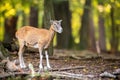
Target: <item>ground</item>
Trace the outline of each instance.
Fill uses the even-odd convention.
[[[53,80],[54,77],[54,79],[67,80],[99,80],[119,80],[120,78],[120,74],[117,75],[117,77],[112,77],[108,75],[106,76],[105,74],[102,78],[100,75],[105,72],[112,74],[118,69],[120,69],[120,56],[117,55],[117,56],[104,53],[105,54],[97,54],[97,53],[86,50],[87,51],[78,51],[70,50],[72,51],[64,50],[55,50],[53,56],[50,56],[50,62],[52,69],[52,70],[45,72],[44,70],[41,74],[46,73],[53,76],[53,78],[47,79],[45,80]],[[24,55],[25,60],[26,64],[32,63],[36,71],[38,70],[39,60],[39,53],[35,52],[36,53],[26,52]],[[16,52],[12,52],[11,55],[12,55],[10,59],[13,60],[18,59]],[[3,75],[3,67],[0,67],[1,71],[0,74],[4,76],[5,73],[10,73],[5,71]],[[44,66],[46,66],[46,62],[45,57],[43,61]],[[0,78],[3,80],[8,80],[8,77]],[[35,80],[44,80],[46,79],[41,79],[36,78],[38,79],[32,79]],[[16,80],[18,80],[17,78]]]

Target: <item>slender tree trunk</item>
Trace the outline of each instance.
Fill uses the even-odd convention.
[[[13,16],[9,18],[5,18],[5,28],[4,39],[4,43],[10,43],[13,39],[15,36],[16,28],[18,17],[19,16]]]
[[[94,30],[93,18],[92,20],[91,12],[92,8],[91,10],[91,0],[86,0],[85,5],[87,7],[84,7],[84,12],[82,18],[81,24],[80,35],[80,48],[83,49],[92,49],[96,50],[95,47],[96,49],[95,45],[95,41]]]
[[[69,4],[68,0],[58,1],[54,0],[54,6],[55,18],[58,20],[62,19],[63,20],[62,25],[63,29],[63,33],[61,34],[57,34],[57,46],[55,47],[60,48],[68,49],[71,48],[73,45],[72,46],[73,42],[72,34],[71,25],[71,13],[69,9]]]
[[[101,13],[99,16],[99,23],[98,21],[99,27],[99,41],[98,39],[99,43],[99,46],[101,51],[106,51],[106,47],[105,36],[105,32],[104,19]]]
[[[25,26],[27,23],[27,17],[24,11],[22,13],[22,26]]]
[[[43,25],[45,28],[49,29],[51,24],[50,23],[51,18],[53,21],[54,19],[54,15],[53,4],[53,0],[44,0],[44,12]],[[48,51],[50,55],[53,55],[53,41],[50,45],[49,50]]]
[[[34,6],[31,6],[30,9],[30,18],[29,25],[31,26],[38,27],[38,7]]]
[[[117,26],[116,28],[114,16],[115,8],[113,4],[115,3],[113,3],[111,7],[110,18],[111,16],[111,30],[112,34],[111,41],[111,53],[115,53],[114,54],[117,52],[118,48],[118,39],[117,34],[118,36],[117,30]]]
[[[88,37],[89,35],[89,43],[88,46],[89,44],[88,48],[92,50],[95,50],[96,52],[96,44],[95,35],[94,24],[92,16],[93,17],[91,14],[91,13],[90,11],[90,15],[89,24],[90,22],[89,28],[89,32],[88,30],[89,34]]]

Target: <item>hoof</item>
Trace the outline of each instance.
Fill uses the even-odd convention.
[[[39,69],[38,71],[39,75],[42,71],[43,73],[43,68],[41,69]]]
[[[45,66],[44,69],[44,71],[49,71],[53,69],[50,67]]]
[[[48,70],[52,70],[52,67],[51,66],[47,66]]]
[[[38,73],[43,72],[43,66],[39,66],[39,70]]]

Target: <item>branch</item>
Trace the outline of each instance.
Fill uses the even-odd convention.
[[[116,76],[115,75],[108,72],[104,72],[100,74],[100,77],[107,77],[112,78],[116,78]]]
[[[0,78],[3,78],[11,76],[20,75],[28,75],[30,73],[26,72],[16,72],[12,73],[4,73],[0,74]]]
[[[70,78],[76,79],[80,79],[84,80],[96,77],[94,75],[90,75],[78,74],[71,73],[65,72],[53,72],[49,74],[52,75],[50,76],[57,77]]]
[[[64,72],[59,72],[62,71],[70,70],[77,69],[81,69],[85,67],[86,66],[78,66],[76,67],[72,67],[66,68],[56,69],[52,69],[52,71],[60,71],[58,72],[50,72],[50,75],[56,77],[56,76],[65,77],[70,77],[68,78],[73,77],[74,79],[74,77],[79,79],[81,75],[82,76],[84,75],[80,74],[79,75],[77,74]],[[15,72],[11,73],[6,73],[0,74],[0,78],[3,78],[11,76],[20,75],[27,75],[32,73],[29,72]]]
[[[64,68],[52,69],[52,71],[64,71],[76,69],[82,69],[86,67],[84,66],[75,66],[77,67],[72,67]]]

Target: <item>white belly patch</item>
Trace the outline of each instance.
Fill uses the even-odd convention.
[[[27,43],[24,44],[28,47],[39,48],[38,45],[38,43],[33,44]]]
[[[33,46],[31,47],[38,48],[38,44],[36,44]]]

